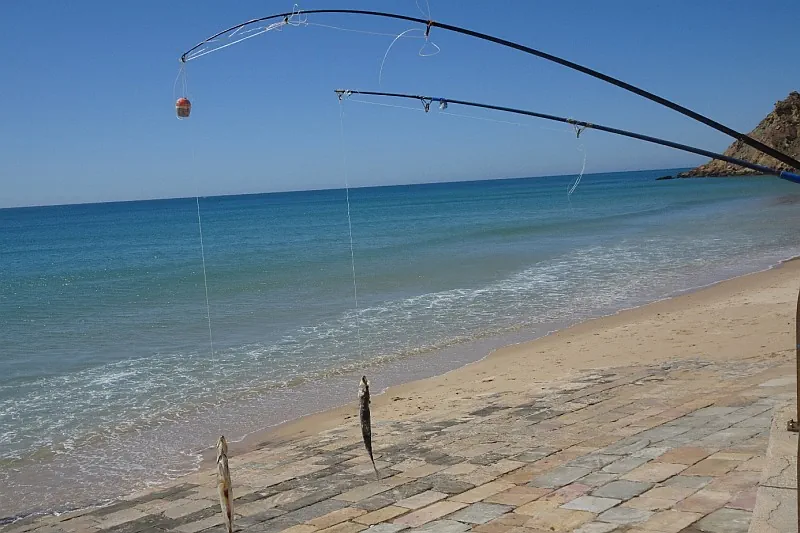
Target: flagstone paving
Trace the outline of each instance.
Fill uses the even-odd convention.
[[[402,421],[382,421],[373,416],[373,445],[381,479],[376,481],[354,420],[320,434],[287,443],[274,444],[230,461],[234,485],[236,530],[245,533],[289,532],[294,533],[395,533],[400,531],[501,533],[574,532],[729,533],[748,530],[767,446],[773,408],[793,399],[794,382],[782,378],[795,372],[784,353],[758,360],[713,363],[695,360],[582,373],[553,386],[553,390],[511,403],[500,393],[488,397],[480,409],[456,413],[444,420],[424,414]],[[22,520],[4,527],[2,533],[98,532],[119,533],[172,532],[221,532],[224,528],[216,495],[214,471],[194,474],[169,487],[137,495],[108,506],[52,517]]]

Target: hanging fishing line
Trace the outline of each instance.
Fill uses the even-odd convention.
[[[378,81],[379,87],[382,82],[382,75],[385,63],[389,53],[392,48],[397,41],[402,38],[407,37],[410,32],[423,32],[422,38],[426,40],[418,52],[419,57],[429,57],[438,54],[441,50],[439,46],[429,40],[430,25],[424,31],[418,28],[411,28],[395,36],[395,37],[386,50],[380,65]],[[427,51],[429,45],[436,49],[431,52]]]
[[[360,323],[359,319],[360,311],[358,296],[357,278],[354,255],[354,244],[352,226],[350,197],[349,186],[349,174],[347,162],[347,158],[344,123],[344,115],[343,98],[348,95],[344,94],[339,96],[341,146],[346,197],[346,202],[348,229],[353,289],[355,312],[355,319],[356,335],[358,354],[360,358],[363,354],[360,331]]]
[[[217,368],[216,354],[214,348],[212,320],[210,312],[210,302],[206,260],[199,191],[197,191],[196,168],[197,170],[196,151],[194,140],[194,131],[192,126],[188,126],[191,149],[192,171],[195,176],[194,181],[196,192],[195,197],[196,211],[203,278],[204,294],[210,358],[212,367]],[[190,107],[189,100],[188,77],[185,63],[181,63],[177,77],[173,85],[173,97],[178,96],[177,89],[180,84],[180,96],[176,105],[179,119],[189,117],[188,109],[182,109],[183,104]],[[219,431],[222,434],[222,420],[218,416],[217,420]]]
[[[439,101],[439,110],[437,114],[460,118],[524,127],[533,127],[562,134],[575,134],[577,139],[580,139],[580,135],[588,126],[578,126],[572,118],[566,121],[573,126],[573,131],[552,128],[526,123],[462,114],[448,111],[448,101],[442,98],[436,99],[429,97],[418,97],[423,107],[414,107],[360,99],[352,97],[353,91],[337,91],[341,106],[345,99],[351,102],[419,112],[429,113],[433,101]],[[578,151],[582,153],[582,164],[580,172],[575,182],[568,186],[568,199],[575,192],[585,173],[587,158],[587,152],[583,143],[579,141]]]
[[[206,263],[204,248],[204,241],[203,237],[201,213],[200,208],[199,195],[195,196],[196,202],[197,217],[199,234],[203,277],[205,293],[205,298],[209,339],[209,344],[212,361],[212,365],[214,362],[215,355],[213,341],[212,325],[210,313],[210,306],[208,285]]]
[[[579,142],[578,151],[583,152],[583,161],[580,173],[574,183],[568,191],[568,197],[571,197],[581,181],[585,171],[587,155],[583,142]],[[580,141],[580,135],[589,125],[577,125],[573,119],[567,119],[573,125],[576,136],[576,140]]]

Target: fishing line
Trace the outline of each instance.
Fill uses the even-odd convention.
[[[380,66],[378,84],[381,85],[382,79],[382,74],[386,60],[390,51],[396,42],[400,39],[407,36],[408,33],[415,32],[423,32],[423,37],[426,41],[419,50],[417,54],[421,57],[428,57],[436,55],[441,51],[441,48],[429,39],[429,35],[431,26],[430,23],[425,30],[418,28],[412,28],[404,31],[396,36],[388,47],[384,55]],[[432,52],[424,52],[429,46],[429,45],[436,49]]]
[[[196,200],[197,216],[199,235],[202,263],[202,268],[205,293],[205,301],[206,305],[209,340],[210,351],[212,360],[212,364],[216,364],[214,360],[215,356],[213,341],[212,324],[210,314],[210,306],[208,285],[206,264],[204,248],[204,244],[200,206],[199,195],[196,195]],[[193,148],[193,162],[194,160],[194,146]]]
[[[397,37],[396,34],[385,32],[377,32],[365,30],[360,30],[351,28],[347,28],[330,25],[311,22],[308,22],[304,25],[337,30],[341,31],[357,33],[369,35],[391,37]],[[425,39],[424,35],[418,36],[405,35],[404,38],[419,39]]]
[[[418,28],[412,28],[402,32],[398,35],[396,35],[394,39],[388,47],[384,55],[381,63],[379,73],[378,84],[380,87],[382,80],[382,74],[385,62],[388,55],[391,49],[398,40],[406,35],[406,34],[417,31],[423,31]]]
[[[428,0],[425,0],[426,5],[427,9],[427,13],[423,11],[420,5],[418,0],[414,0],[417,7],[421,14],[429,20],[432,20],[430,6]]]
[[[339,101],[340,113],[340,123],[341,145],[344,178],[346,195],[347,218],[353,286],[355,313],[355,320],[358,355],[363,357],[363,352],[361,340],[359,314],[360,316],[360,310],[358,298],[358,292],[356,271],[354,255],[354,245],[352,228],[351,209],[349,186],[349,175],[347,161],[347,157],[344,124],[344,115],[343,98],[340,97]]]
[[[579,176],[571,187],[568,192],[568,197],[570,197],[576,189],[581,181],[585,171],[587,158],[587,154],[583,144],[581,143],[577,150],[583,153],[583,161],[581,170]]]
[[[571,131],[545,127],[536,125],[529,123],[516,122],[496,119],[488,117],[482,117],[445,111],[439,111],[437,114],[460,118],[496,123],[500,124],[513,125],[523,127],[534,127],[538,129],[554,132],[561,134],[572,134]],[[363,104],[373,105],[383,107],[407,110],[418,112],[425,112],[425,108],[398,105],[365,100],[349,97],[347,101]]]
[[[188,125],[191,150],[193,181],[195,185],[196,192],[195,197],[197,221],[201,256],[206,314],[210,355],[212,368],[216,368],[217,364],[214,346],[212,321],[210,313],[210,303],[206,261],[200,202],[196,176],[197,172],[196,147],[194,140],[194,128]],[[182,63],[173,87],[174,94],[179,80],[181,80],[182,97],[189,98],[188,85],[188,77],[186,71],[185,64]],[[217,421],[219,432],[222,435],[222,421],[220,417],[217,417]]]

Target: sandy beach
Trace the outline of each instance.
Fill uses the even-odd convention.
[[[372,411],[375,420],[402,420],[412,416],[427,415],[432,417],[466,412],[478,408],[487,396],[502,395],[510,400],[550,390],[554,381],[569,381],[571,377],[585,370],[659,363],[673,360],[698,358],[723,361],[746,359],[789,359],[793,355],[794,316],[800,277],[800,260],[791,260],[771,269],[721,282],[683,295],[582,323],[533,341],[496,350],[480,361],[436,377],[389,388],[382,394],[373,396]],[[237,446],[242,451],[270,443],[283,442],[337,426],[357,416],[355,400],[353,404],[302,418],[252,436]]]
[[[231,446],[238,521],[245,531],[360,531],[376,524],[386,532],[438,523],[444,530],[498,532],[525,525],[531,530],[571,531],[592,520],[601,520],[585,531],[612,531],[605,520],[620,524],[705,521],[709,524],[750,521],[774,407],[792,401],[794,393],[794,314],[800,271],[800,262],[793,260],[772,269],[734,279],[676,297],[586,322],[531,342],[500,348],[482,360],[440,376],[393,387],[372,398],[373,434],[382,481],[375,482],[360,440],[355,403],[290,422]],[[133,495],[109,507],[13,524],[7,531],[102,531],[130,525],[156,531],[213,531],[220,523],[212,469],[205,469],[169,485]],[[597,499],[617,505],[614,509],[595,508]],[[487,512],[485,521],[469,518]],[[607,471],[619,462],[629,466]],[[596,499],[598,490],[612,496]],[[690,484],[676,490],[670,483]]]

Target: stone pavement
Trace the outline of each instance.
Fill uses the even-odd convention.
[[[287,443],[274,444],[240,458],[231,458],[237,530],[244,532],[353,533],[369,529],[370,533],[423,532],[532,533],[540,532],[739,533],[748,532],[765,457],[773,408],[794,399],[794,368],[787,352],[743,361],[712,363],[694,360],[588,372],[554,385],[550,392],[511,402],[500,393],[486,397],[482,408],[441,419],[425,413],[403,421],[373,421],[373,438],[381,479],[377,482],[362,445],[356,418],[324,433]],[[206,471],[154,492],[142,493],[106,507],[11,524],[0,532],[113,532],[118,533],[223,531],[213,471]]]

